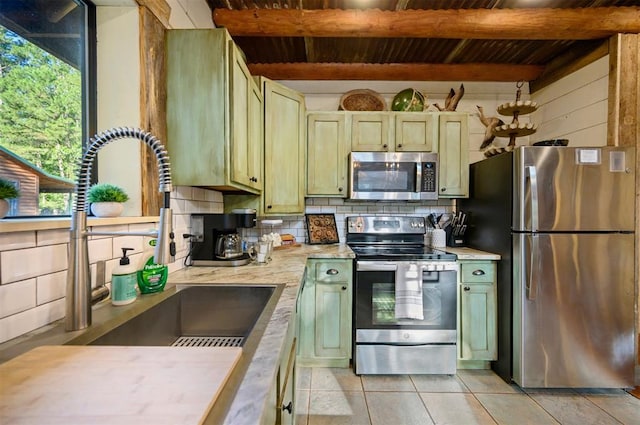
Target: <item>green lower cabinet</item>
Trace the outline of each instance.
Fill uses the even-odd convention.
[[[306,276],[300,297],[299,314],[299,344],[298,359],[299,365],[310,366],[339,367],[348,367],[351,356],[352,302],[352,260],[331,260],[308,260]]]
[[[285,351],[282,357],[277,379],[278,396],[276,403],[276,425],[291,425],[295,424],[295,419],[296,389],[295,385],[297,376],[296,371],[297,364],[296,363],[297,341],[295,328],[294,324],[290,324],[285,346]]]
[[[497,321],[496,298],[496,266],[494,261],[460,261],[459,308],[459,360],[468,361],[489,361],[497,359]]]

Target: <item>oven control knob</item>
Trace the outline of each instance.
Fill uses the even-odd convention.
[[[429,271],[435,271],[436,269],[436,265],[432,264],[427,264],[426,266],[426,270]]]
[[[410,333],[406,332],[402,334],[403,339],[405,340],[409,340],[411,337]]]

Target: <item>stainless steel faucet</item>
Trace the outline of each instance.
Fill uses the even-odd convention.
[[[170,205],[171,180],[169,156],[164,146],[152,134],[136,128],[114,128],[92,136],[90,143],[81,159],[75,190],[75,203],[71,219],[66,296],[66,306],[65,329],[69,331],[84,329],[91,325],[91,283],[87,241],[89,235],[123,235],[146,236],[157,238],[153,261],[158,265],[173,262],[175,254],[175,246]],[[87,230],[87,194],[90,183],[91,168],[98,151],[106,144],[122,138],[137,138],[151,148],[156,156],[159,175],[159,191],[164,193],[163,206],[160,210],[159,229],[151,232],[100,232]]]

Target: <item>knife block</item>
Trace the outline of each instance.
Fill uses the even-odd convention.
[[[446,235],[446,246],[451,247],[462,247],[466,245],[464,235],[453,235],[453,226],[450,225],[444,228]]]

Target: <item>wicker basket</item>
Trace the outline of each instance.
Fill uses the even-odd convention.
[[[386,102],[377,92],[367,89],[355,89],[343,94],[340,100],[339,110],[354,111],[381,111],[386,110]]]

